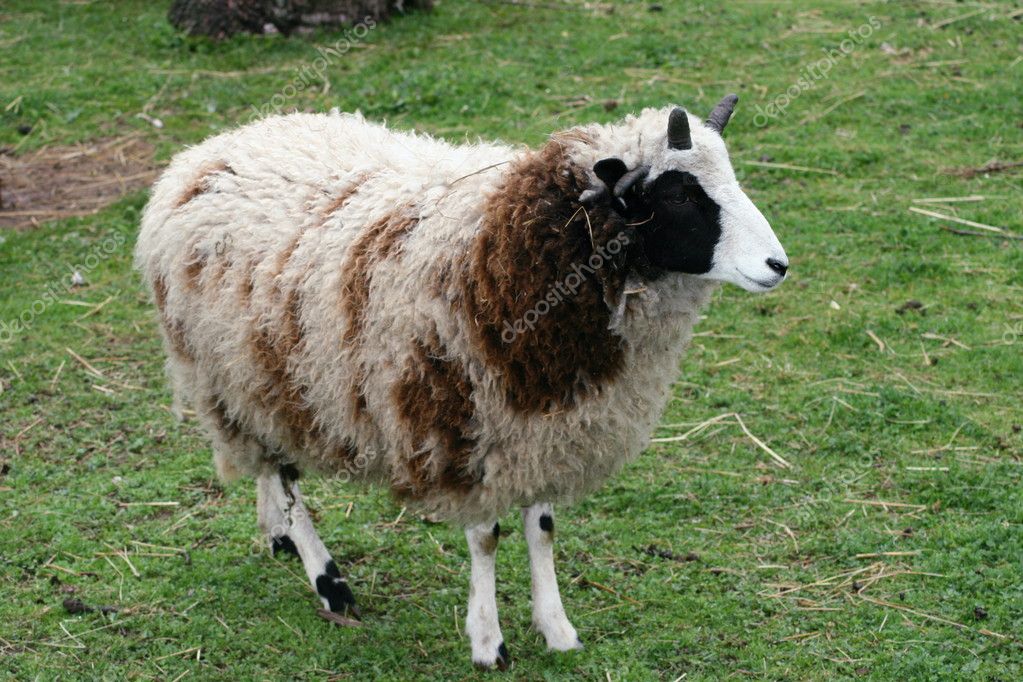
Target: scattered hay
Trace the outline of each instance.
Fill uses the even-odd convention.
[[[124,137],[106,138],[71,146],[50,146],[23,156],[12,156],[0,149],[0,228],[24,229],[34,227],[49,220],[93,214],[128,193],[149,185],[156,177],[159,168],[153,159],[154,151],[151,144],[136,133]]]

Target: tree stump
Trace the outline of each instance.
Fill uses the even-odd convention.
[[[259,33],[278,32],[285,34],[322,27],[335,27],[352,25],[370,18],[376,21],[385,20],[393,14],[413,9],[430,9],[433,0],[174,0],[167,17],[173,26],[191,35],[202,35],[220,39],[241,32]]]

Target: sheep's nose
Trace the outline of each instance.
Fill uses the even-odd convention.
[[[788,268],[788,264],[773,258],[768,258],[766,261],[767,266],[778,275],[783,276],[786,274]]]

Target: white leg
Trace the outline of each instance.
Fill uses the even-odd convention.
[[[483,668],[497,667],[504,670],[510,665],[510,658],[504,643],[498,619],[496,597],[495,557],[499,538],[499,527],[497,523],[468,527],[465,532],[471,556],[471,577],[466,624],[466,631],[470,639],[474,664]]]
[[[274,556],[283,551],[298,556],[298,550],[289,534],[291,525],[286,511],[293,502],[285,495],[282,483],[277,471],[264,473],[257,477],[257,515],[259,526],[265,535]]]
[[[561,600],[555,573],[553,551],[553,509],[550,504],[540,503],[523,509],[522,512],[531,570],[532,588],[533,625],[545,638],[549,649],[561,651],[583,648],[576,631],[567,618]]]
[[[353,594],[314,528],[310,517],[304,505],[296,482],[297,474],[293,467],[286,466],[277,471],[266,471],[257,478],[258,516],[261,528],[267,533],[271,548],[275,554],[282,550],[296,554],[301,558],[307,577],[317,592],[325,608],[333,612],[359,614]]]

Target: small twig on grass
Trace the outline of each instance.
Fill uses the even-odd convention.
[[[589,4],[591,3],[578,4],[567,2],[558,3],[548,2],[534,2],[527,0],[485,0],[489,4],[503,4],[534,9],[566,10],[581,11],[613,11],[614,7],[612,4]]]
[[[8,366],[19,381],[23,381],[23,377],[11,360],[8,360]]]
[[[956,217],[949,215],[936,212],[914,206],[910,206],[907,210],[933,218],[945,220],[996,233],[1008,235],[1012,234],[1001,227],[989,225]]]
[[[773,594],[762,593],[762,595],[771,598],[777,598],[813,587],[824,586],[829,586],[832,582],[841,578],[847,578],[875,569],[879,565],[875,563],[865,567],[844,572],[815,582],[791,587],[785,588]]]
[[[1007,233],[993,233],[979,232],[948,227],[949,226],[941,226],[943,230],[959,235],[968,236],[973,236],[998,239],[1004,239],[1023,240],[1023,235],[1018,235]]]
[[[808,115],[799,122],[799,125],[804,125],[822,118],[844,104],[865,95],[866,91],[864,90],[839,100],[828,107],[821,112],[817,114]]]
[[[936,24],[931,25],[931,30],[936,30],[952,24],[980,14],[988,10],[990,8],[984,7],[983,8],[969,12],[958,16],[945,19],[935,23]]]
[[[863,601],[909,613],[930,620],[953,626],[962,630],[973,630],[965,625],[942,617],[913,609],[908,607],[883,600],[870,597],[862,594],[857,595]],[[980,629],[976,631],[985,635],[1007,640],[1008,636],[985,629]]]
[[[65,346],[65,349],[72,357],[86,368],[90,372],[99,377],[104,377],[103,373],[97,369],[81,356],[71,349]]]
[[[984,201],[986,197],[982,195],[968,195],[970,196],[956,197],[929,197],[913,199],[913,203],[923,203],[927,204],[932,203],[942,204],[947,203],[972,202]]]
[[[398,515],[393,522],[385,525],[388,527],[396,527],[401,520],[405,513],[407,509],[404,505]]]
[[[799,551],[799,545],[796,537],[794,533],[791,528],[784,524],[768,519],[763,519],[771,524],[779,527],[783,529],[788,536],[792,541],[794,545],[794,550],[797,554]]]
[[[762,441],[751,433],[738,413],[733,413],[736,420],[744,432],[754,443],[768,454],[775,462],[779,467],[787,469],[793,466],[779,455]]]
[[[179,506],[180,503],[176,501],[157,501],[153,502],[116,502],[117,506],[123,508],[139,506],[168,507],[174,507]]]
[[[845,499],[844,502],[868,506],[879,506],[885,508],[901,508],[912,509],[918,511],[922,511],[927,509],[927,505],[922,505],[906,503],[895,502],[875,500]]]
[[[886,348],[886,344],[871,330],[867,328],[866,333],[875,343],[878,346],[879,352],[885,352]]]
[[[681,435],[669,437],[651,439],[651,443],[663,443],[683,441],[688,439],[692,435],[697,434],[712,425],[731,417],[734,413],[724,413],[700,423],[687,431]]]
[[[21,440],[21,439],[26,433],[44,420],[44,417],[39,417],[34,421],[24,428],[15,436],[14,441],[16,442]]]
[[[971,178],[977,175],[989,173],[1008,171],[1016,168],[1023,167],[1023,161],[1013,162],[999,162],[995,161],[976,168],[969,168],[971,167],[946,169],[944,173],[965,178]]]
[[[77,318],[77,322],[83,320],[97,313],[110,302],[116,297],[112,295],[106,299],[102,302],[93,306],[90,310],[85,313]]]
[[[722,414],[702,422],[679,436],[651,439],[650,443],[660,443],[677,442],[686,440],[691,436],[700,432],[712,425],[733,417],[745,434],[756,445],[767,453],[780,468],[792,468],[792,465],[753,434],[749,430],[738,413],[731,412]]]
[[[169,658],[180,656],[185,654],[189,654],[200,651],[200,647],[193,647],[188,649],[179,651],[152,659],[153,663],[159,661]]]
[[[141,578],[140,574],[129,558],[126,549],[118,549],[106,543],[102,543],[111,550],[112,553],[122,559],[127,565],[134,577]]]
[[[293,633],[298,636],[300,640],[305,640],[305,636],[300,630],[293,626],[288,623],[282,617],[278,615],[277,618],[279,621]]]
[[[843,175],[836,170],[816,168],[790,164],[761,161],[744,161],[744,165],[749,165],[770,168],[808,172],[826,174],[836,176]]]
[[[620,593],[612,588],[597,582],[590,580],[584,576],[580,576],[576,581],[584,585],[590,586],[613,595],[624,600],[636,605],[643,606],[642,602],[638,601]]]
[[[934,340],[943,342],[943,346],[954,345],[964,350],[970,351],[972,348],[952,337],[948,337],[928,332],[921,334],[922,339]]]
[[[51,391],[55,389],[56,384],[66,363],[66,359],[62,359],[60,364],[55,374],[50,383],[50,387]]]

